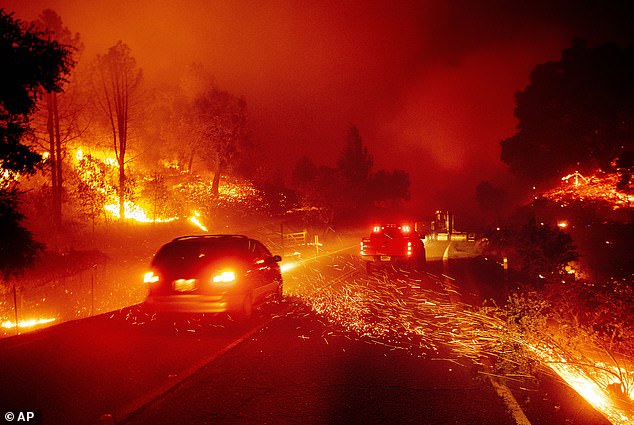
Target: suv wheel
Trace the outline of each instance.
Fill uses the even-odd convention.
[[[240,320],[248,320],[252,317],[253,313],[253,296],[252,292],[247,292],[243,300],[241,308],[238,314]]]
[[[367,261],[366,264],[366,273],[369,274],[374,274],[372,273],[376,270],[375,269],[373,262],[369,261]]]
[[[274,298],[275,302],[280,303],[282,303],[283,299],[283,284],[284,283],[280,282],[279,283],[276,290]]]

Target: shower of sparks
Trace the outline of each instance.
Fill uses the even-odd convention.
[[[431,282],[428,277],[402,271],[368,276],[358,270],[362,267],[353,257],[346,261],[338,261],[336,266],[341,273],[339,278],[329,280],[317,269],[311,271],[308,264],[303,264],[306,270],[293,280],[294,273],[285,277],[289,294],[299,297],[316,312],[326,319],[334,331],[349,333],[361,339],[397,349],[407,349],[420,356],[432,355],[441,358],[450,357],[456,364],[465,364],[459,359],[464,359],[481,366],[486,374],[494,363],[517,363],[518,347],[523,347],[522,355],[552,370],[615,425],[634,424],[634,409],[632,389],[625,391],[626,400],[615,400],[608,389],[622,384],[622,380],[634,382],[634,372],[623,367],[617,370],[591,358],[587,353],[570,353],[557,343],[558,334],[546,335],[518,330],[502,308],[476,307],[460,302],[460,295],[454,283],[440,279]],[[633,365],[632,358],[622,364]],[[512,377],[519,380],[521,373]],[[583,350],[591,352],[589,346]]]
[[[349,260],[337,262],[343,273],[336,281],[328,281],[322,273],[317,270],[301,272],[301,285],[292,284],[293,275],[285,279],[289,281],[289,294],[300,297],[315,311],[325,317],[333,325],[360,337],[397,348],[417,349],[419,354],[424,355],[429,351],[437,352],[443,347],[453,347],[468,357],[479,361],[483,348],[491,342],[486,338],[475,338],[470,336],[467,344],[461,336],[466,333],[477,334],[476,329],[482,327],[482,321],[486,321],[488,327],[503,326],[502,322],[479,315],[462,303],[452,302],[453,292],[444,290],[442,281],[435,285],[431,285],[418,276],[404,272],[392,275],[382,274],[367,276],[359,271],[362,265]]]

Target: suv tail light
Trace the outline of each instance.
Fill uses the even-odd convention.
[[[144,274],[144,283],[155,283],[159,281],[160,280],[159,276],[152,271],[151,271]]]
[[[232,271],[224,271],[213,275],[211,281],[215,284],[231,284],[236,280],[236,276],[234,272]]]

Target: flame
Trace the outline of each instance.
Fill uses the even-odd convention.
[[[546,365],[559,376],[572,388],[597,410],[601,412],[610,422],[616,425],[625,425],[634,423],[634,410],[627,411],[617,405],[608,391],[611,385],[621,386],[615,376],[631,376],[634,372],[626,370],[625,368],[609,367],[598,362],[588,365],[583,365],[567,362],[559,357],[553,349],[547,346],[526,345]],[[634,400],[634,390],[630,389],[628,393],[624,394],[630,401]]]
[[[17,323],[20,329],[34,327],[39,325],[51,323],[57,320],[55,318],[40,318],[42,319],[37,319],[21,320]],[[8,320],[1,323],[1,327],[7,329],[12,329],[16,328],[16,323],[12,321]]]
[[[236,204],[263,203],[262,194],[248,182],[240,181],[230,181],[219,188],[217,199],[221,203]],[[125,219],[145,223],[155,222],[160,223],[165,223],[180,219],[178,217],[160,217],[152,218],[142,207],[127,199],[124,203],[124,211]],[[178,185],[178,187],[194,199],[200,198],[200,203],[206,202],[205,196],[211,192],[212,182],[198,178],[198,180]],[[107,196],[108,200],[104,208],[112,218],[120,219],[119,198],[114,187],[106,181],[104,185],[92,188]],[[105,165],[111,168],[111,172],[119,168],[117,160],[105,151],[91,150],[90,156],[98,160]],[[203,231],[208,232],[207,227],[201,222],[199,213],[195,210],[192,216],[188,217],[188,221]],[[75,151],[74,159],[78,162],[82,161],[86,156],[84,149],[80,148]],[[164,166],[174,169],[179,169],[170,163],[165,163]],[[79,176],[88,182],[90,176]]]
[[[17,172],[2,168],[2,162],[0,159],[0,188],[7,188],[20,179],[20,174]]]
[[[172,221],[177,220],[177,217],[172,217],[164,218],[158,217],[154,219],[149,217],[141,207],[131,201],[124,201],[124,210],[125,218],[139,222],[148,223],[154,222],[161,223],[171,222]],[[115,218],[120,218],[120,214],[118,197],[114,196],[111,198],[111,202],[105,205],[104,209],[108,212]]]
[[[208,232],[208,228],[201,223],[199,219],[200,215],[198,211],[194,211],[193,214],[188,220],[199,228],[204,232]]]

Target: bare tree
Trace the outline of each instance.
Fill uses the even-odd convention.
[[[76,136],[79,132],[77,121],[78,108],[66,96],[66,106],[60,115],[60,103],[63,103],[62,94],[55,91],[47,91],[44,99],[44,105],[39,106],[45,115],[46,138],[48,143],[48,157],[46,162],[50,165],[51,175],[52,206],[51,211],[54,225],[59,228],[62,222],[62,197],[64,185],[63,170],[63,159],[65,155],[65,146],[67,141]],[[49,41],[54,40],[67,47],[75,56],[81,49],[79,33],[72,34],[70,30],[64,26],[60,16],[54,11],[46,8],[33,25],[46,36]]]
[[[125,187],[126,183],[125,164],[126,153],[128,145],[129,125],[134,102],[138,95],[143,72],[137,68],[135,59],[131,55],[131,50],[124,42],[120,41],[108,50],[107,54],[97,56],[95,74],[98,86],[96,90],[97,96],[97,101],[107,116],[112,135],[113,145],[119,168],[119,185],[118,189],[120,220],[125,220]]]

